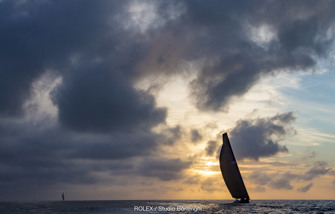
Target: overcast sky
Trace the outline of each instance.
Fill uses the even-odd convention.
[[[335,126],[334,71],[335,1],[202,1],[122,0],[117,1],[65,0],[0,0],[0,200],[59,200],[64,191],[68,200],[129,199],[231,199],[219,170],[218,153],[222,143],[221,134],[227,131],[251,199],[334,199],[335,195]]]

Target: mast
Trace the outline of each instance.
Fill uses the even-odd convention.
[[[241,175],[234,155],[228,137],[227,133],[225,133],[221,136],[223,137],[223,142],[220,154],[220,167],[222,175],[227,187],[231,194],[233,198],[238,199],[239,199],[239,202],[248,203],[249,201],[249,196],[245,186]]]

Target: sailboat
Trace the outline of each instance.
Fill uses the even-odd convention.
[[[223,142],[220,154],[220,167],[222,175],[227,187],[231,194],[233,198],[235,198],[237,202],[245,203],[249,203],[249,196],[245,186],[241,175],[231,146],[228,137],[227,133],[225,133],[221,136],[223,137]]]
[[[65,198],[64,193],[62,193],[62,199],[64,202]]]

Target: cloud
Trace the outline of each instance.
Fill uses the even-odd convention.
[[[194,143],[199,142],[197,141],[202,140],[202,136],[199,132],[198,130],[194,129],[192,129],[191,132],[191,141]]]
[[[122,73],[126,83],[132,83],[149,75],[157,74],[157,69],[162,74],[168,76],[179,72],[175,65],[179,65],[185,62],[203,62],[198,66],[195,80],[190,84],[192,97],[196,106],[203,110],[217,110],[228,107],[231,100],[246,93],[262,76],[285,70],[308,69],[316,64],[316,57],[326,57],[333,37],[329,30],[334,20],[333,11],[334,3],[321,4],[300,2],[288,2],[276,3],[264,1],[260,4],[249,3],[244,4],[225,2],[210,4],[200,1],[175,1],[171,2],[157,1],[144,1],[140,3],[135,1],[104,1],[96,2],[84,1],[58,2],[38,1],[18,3],[4,0],[1,4],[1,28],[3,33],[0,38],[1,46],[0,61],[5,72],[1,72],[0,104],[0,114],[4,116],[22,114],[22,104],[29,95],[32,82],[48,69],[52,69],[63,74],[71,72],[73,65],[84,62],[98,63],[109,61],[108,70],[114,73]],[[70,86],[65,85],[62,91],[66,95]],[[260,35],[257,42],[252,35]],[[107,89],[116,90],[114,86]],[[84,84],[85,90],[90,87]],[[64,104],[59,99],[59,105]],[[126,90],[128,85],[121,88]],[[286,10],[286,13],[277,12]],[[77,8],[78,3],[82,6]],[[129,91],[133,90],[130,86]]]
[[[328,173],[331,169],[330,168],[326,168],[328,164],[326,162],[322,161],[319,161],[315,162],[312,168],[306,172],[304,176],[302,176],[302,179],[305,180],[311,180],[322,175],[324,175]]]
[[[206,155],[209,156],[213,156],[216,150],[218,145],[216,141],[208,141],[207,145],[205,149]]]
[[[258,189],[263,190],[265,190],[263,186],[268,186],[274,189],[284,189],[289,190],[293,189],[292,184],[291,186],[291,181],[297,179],[298,175],[294,174],[290,172],[286,172],[282,174],[277,174],[279,173],[273,174],[268,174],[263,172],[257,171],[255,171],[251,173],[249,177],[253,182],[254,183],[258,185]]]
[[[287,172],[283,174],[279,176],[279,177],[272,180],[271,181],[269,184],[270,186],[271,187],[275,189],[284,189],[289,190],[293,189],[293,188],[290,182],[294,179],[298,178],[296,177],[298,176],[289,172]]]
[[[164,133],[164,134],[160,140],[160,142],[161,144],[170,145],[170,146],[175,144],[176,141],[180,139],[183,134],[183,131],[181,126],[179,125],[174,126],[176,127],[168,127],[162,130],[161,132]]]
[[[294,130],[290,125],[295,119],[295,118],[292,112],[286,112],[288,113],[279,114],[275,116],[267,118],[247,119],[243,120],[239,120],[234,128],[230,131],[232,146],[236,155],[239,159],[243,159],[247,158],[257,160],[262,157],[266,157],[275,155],[280,152],[288,152],[288,148],[284,145],[280,145],[279,142],[283,140],[286,136],[291,134]]]
[[[257,192],[265,192],[266,190],[266,188],[262,186],[256,186],[258,187],[254,188],[254,191]]]
[[[200,186],[201,190],[211,193],[217,191],[223,191],[222,187],[224,183],[220,178],[219,180],[216,176],[216,178],[208,178],[202,181]]]
[[[313,185],[313,183],[309,183],[311,184],[307,184],[307,185],[297,189],[297,191],[301,192],[305,192],[309,191],[309,190]]]
[[[167,110],[156,106],[155,99],[149,92],[135,88],[136,73],[135,68],[148,44],[139,42],[133,42],[128,31],[121,28],[117,16],[126,6],[126,2],[116,2],[102,1],[98,2],[82,1],[65,2],[33,1],[18,3],[10,1],[0,2],[0,29],[4,32],[0,36],[0,61],[2,68],[0,75],[0,141],[2,169],[0,176],[3,192],[9,192],[15,197],[15,191],[30,194],[37,188],[51,189],[57,185],[72,184],[92,184],[105,179],[98,173],[111,171],[114,176],[126,173],[136,175],[133,159],[154,154],[158,148],[160,140],[169,138],[163,134],[153,132],[152,128],[165,122]],[[25,103],[40,92],[33,85],[47,73],[51,77],[61,80],[44,99],[51,99],[50,105],[55,108],[52,117],[31,113],[42,109],[26,110]],[[36,108],[33,104],[28,108]],[[0,197],[6,197],[5,193]]]
[[[147,131],[143,131],[142,133],[138,132],[134,133],[130,132],[125,133],[123,132],[116,133],[112,135],[101,135],[103,136],[95,135],[91,135],[76,136],[76,141],[72,142],[73,149],[69,148],[68,153],[69,157],[84,159],[105,160],[111,160],[128,159],[132,157],[148,155],[154,152],[158,146],[158,139],[162,136],[156,135]],[[140,150],[138,149],[137,145],[141,145],[142,149]]]
[[[143,176],[152,177],[156,177],[162,180],[167,181],[181,178],[182,172],[182,171],[186,169],[190,166],[191,162],[187,161],[183,161],[178,158],[176,159],[171,159],[158,158],[154,159],[147,159],[141,162],[137,172]]]
[[[53,91],[53,102],[58,106],[59,112],[59,118],[60,122],[63,126],[76,131],[87,132],[93,131],[102,132],[120,130],[130,130],[142,127],[152,127],[165,121],[166,113],[166,109],[160,108],[156,108],[154,98],[145,92],[136,91],[126,79],[115,71],[110,71],[105,67],[108,65],[101,65],[95,66],[86,65],[64,76],[62,84],[58,88]]]
[[[198,184],[200,180],[200,175],[194,175],[196,176],[189,177],[182,182],[184,183],[193,185],[191,184]]]
[[[102,55],[102,44],[107,41],[101,40],[102,36],[110,31],[105,19],[114,11],[119,9],[123,5],[105,2],[98,4],[89,1],[55,2],[42,1],[23,2],[19,5],[17,2],[5,1],[0,4],[1,16],[0,28],[3,32],[0,37],[0,45],[2,48],[0,52],[0,61],[3,70],[0,75],[0,115],[5,116],[13,116],[22,114],[22,108],[23,102],[29,97],[32,82],[35,80],[48,69],[63,70],[68,66],[70,57],[77,53],[84,53],[101,50]],[[62,19],[58,16],[62,13]],[[71,20],[71,25],[67,20]],[[76,6],[80,3],[81,7]]]
[[[248,3],[244,4],[223,2],[216,4],[209,4],[204,7],[201,1],[186,2],[189,9],[185,16],[184,28],[196,43],[193,47],[192,57],[205,59],[197,78],[191,83],[192,97],[196,106],[202,110],[227,110],[231,101],[247,92],[262,76],[272,74],[282,70],[288,70],[292,71],[301,69],[306,70],[313,67],[316,63],[314,55],[322,57],[326,56],[333,39],[325,34],[335,20],[331,12],[334,7],[333,3],[322,6],[312,3],[307,6],[302,2],[288,2],[276,3],[263,1],[259,4]],[[282,14],[278,11],[288,11]],[[200,27],[202,33],[197,33]],[[297,9],[299,13],[292,12]],[[258,35],[258,40],[253,39]]]
[[[0,134],[1,138],[0,149],[0,158],[1,164],[0,169],[0,187],[3,191],[0,195],[1,199],[11,198],[13,199],[22,197],[24,199],[31,196],[38,189],[42,188],[48,198],[52,197],[52,191],[58,188],[62,188],[66,185],[97,185],[103,183],[110,185],[114,183],[115,177],[122,176],[127,176],[123,179],[128,181],[137,177],[147,177],[156,178],[162,180],[170,180],[180,178],[184,170],[190,166],[190,162],[179,159],[169,159],[158,156],[158,151],[160,151],[161,139],[165,139],[168,137],[161,134],[155,134],[148,130],[143,129],[134,131],[119,131],[111,133],[79,133],[63,129],[55,124],[51,126],[48,121],[46,124],[39,124],[32,126],[29,121],[25,123],[15,121],[9,122],[8,121],[0,123]],[[146,157],[151,157],[150,160],[142,161]]]
[[[263,172],[259,170],[254,171],[250,174],[248,178],[252,180],[253,183],[261,187],[264,186],[268,186],[274,189],[281,189],[292,190],[293,188],[291,182],[295,181],[299,181],[301,184],[301,180],[310,181],[327,173],[331,171],[331,168],[326,169],[327,163],[323,161],[314,162],[312,167],[303,173],[302,174],[292,173],[290,171],[279,173],[281,172],[273,173],[269,173]],[[296,189],[297,191],[302,192],[307,192],[313,185],[313,183],[308,183],[303,186]]]
[[[269,183],[271,180],[273,178],[269,175],[265,173],[262,173],[258,171],[255,171],[251,173],[249,177],[255,184],[261,185],[265,185]]]
[[[306,153],[303,157],[303,159],[308,160],[315,158],[317,155],[318,154],[314,151],[306,151]]]

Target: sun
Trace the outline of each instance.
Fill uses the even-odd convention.
[[[219,164],[210,160],[204,160],[204,164],[201,165],[203,166],[196,169],[193,169],[193,170],[196,174],[200,174],[200,175],[208,177],[208,176],[212,176],[220,173],[219,168]]]

